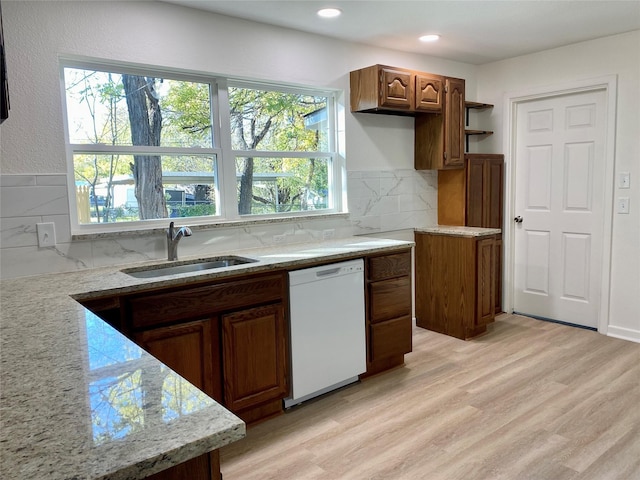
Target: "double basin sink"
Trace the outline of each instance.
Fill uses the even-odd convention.
[[[170,264],[155,265],[146,267],[139,267],[121,270],[124,273],[136,278],[154,278],[185,273],[199,272],[240,265],[257,262],[259,260],[244,257],[229,255],[231,256],[220,256],[197,260]]]

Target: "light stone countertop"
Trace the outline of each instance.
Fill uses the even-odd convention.
[[[449,226],[437,225],[439,226],[415,228],[415,232],[420,233],[428,233],[453,236],[478,237],[495,235],[501,233],[501,229],[497,228],[468,227],[464,226]]]
[[[412,246],[412,242],[362,237],[351,237],[323,242],[228,252],[258,260],[254,263],[218,269],[204,273],[189,273],[152,279],[137,279],[120,271],[126,266],[113,266],[68,273],[42,275],[0,281],[0,477],[23,480],[138,479],[240,439],[246,434],[243,422],[84,308],[72,298],[87,299],[191,282],[270,270],[275,268],[294,269],[318,262],[331,262],[363,255],[400,251]],[[147,262],[143,264],[129,264],[126,268],[164,264],[169,262]]]

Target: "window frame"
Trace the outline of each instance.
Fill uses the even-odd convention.
[[[246,79],[151,66],[91,59],[81,59],[61,57],[59,62],[62,102],[64,137],[67,159],[67,177],[71,233],[73,238],[102,234],[155,230],[167,227],[169,221],[174,221],[176,225],[186,225],[207,227],[232,226],[239,223],[258,223],[275,219],[314,217],[346,213],[346,194],[343,180],[346,173],[344,155],[338,153],[341,141],[337,125],[345,121],[339,119],[339,112],[345,112],[338,101],[342,96],[340,90],[323,87],[314,87]],[[113,146],[102,144],[72,144],[70,140],[65,79],[64,73],[66,68],[88,69],[99,71],[140,75],[173,80],[209,84],[212,119],[212,147]],[[83,153],[132,155],[137,154],[170,155],[196,155],[211,156],[216,159],[215,181],[219,203],[216,215],[193,217],[178,217],[120,222],[81,224],[78,217],[75,187],[74,155]],[[328,141],[329,152],[281,152],[256,150],[244,151],[231,149],[231,128],[228,90],[230,86],[327,97]],[[238,212],[237,191],[236,158],[244,154],[255,157],[324,158],[328,159],[328,209],[241,215]]]

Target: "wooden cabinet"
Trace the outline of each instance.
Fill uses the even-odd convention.
[[[404,355],[412,350],[412,304],[411,281],[411,251],[399,253],[368,257],[366,263],[366,288],[367,359],[367,371],[365,375],[371,375],[404,363]]]
[[[416,232],[415,236],[416,244],[416,322],[418,326],[462,339],[468,339],[486,331],[486,326],[495,319],[495,276],[496,236],[468,237]]]
[[[479,227],[502,228],[503,220],[503,192],[504,162],[503,155],[493,154],[467,154],[466,189],[466,225]]]
[[[222,402],[220,370],[220,361],[217,350],[213,346],[218,338],[217,319],[204,319],[177,325],[156,328],[136,333],[133,337],[134,341],[174,371],[179,372],[181,376],[219,402]],[[149,477],[153,480],[216,480],[221,479],[218,450],[199,456]]]
[[[282,412],[282,401],[288,394],[287,332],[284,306],[286,301],[286,279],[284,271],[212,283],[168,288],[124,296],[121,301],[124,314],[125,333],[164,363],[200,388],[249,424]]]
[[[415,75],[409,70],[380,65],[373,66],[350,72],[350,103],[352,112],[409,113],[414,110],[414,99]]]
[[[268,415],[267,411],[269,407],[273,408],[272,415],[281,412],[281,400],[288,395],[289,390],[285,316],[283,305],[279,303],[233,312],[222,316],[222,323],[224,379],[224,403],[229,409],[242,415],[242,412],[257,405],[264,405],[257,413],[261,419]],[[255,413],[248,412],[244,418],[249,422],[255,419]]]
[[[443,169],[463,167],[465,146],[465,80],[405,69],[380,65],[373,66],[350,72],[350,103],[352,112],[409,115],[415,116],[415,131],[414,152],[416,169]]]
[[[469,226],[493,228],[503,228],[504,194],[504,156],[500,154],[465,154],[465,170],[442,170],[438,172],[438,224],[443,225]],[[495,270],[495,309],[496,313],[501,312],[502,284],[502,237],[498,236],[496,240]]]
[[[385,65],[374,65],[350,73],[351,94],[351,112],[386,113],[397,115],[407,115],[419,112],[436,112],[441,113],[444,103],[444,80],[443,76],[409,70],[404,68],[389,67]]]
[[[147,477],[148,480],[222,480],[222,476],[220,472],[220,467],[219,450],[215,451],[199,456],[158,473]]]
[[[465,168],[461,170],[438,171],[438,225],[464,225],[472,227],[502,228],[502,217],[504,209],[504,156],[497,154],[465,154]]]
[[[414,160],[415,168],[420,170],[431,169],[463,168],[464,164],[464,99],[465,83],[464,79],[445,78],[444,109],[442,115],[424,114],[416,115],[415,120]]]
[[[444,78],[438,75],[381,65],[373,65],[373,66],[350,72],[350,102],[351,112],[401,114],[414,114],[418,112],[442,112],[444,103]]]

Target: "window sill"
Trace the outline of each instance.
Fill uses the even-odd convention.
[[[267,224],[284,223],[288,223],[313,220],[334,219],[348,218],[349,214],[344,212],[331,213],[310,215],[301,215],[281,217],[243,219],[231,221],[222,221],[218,222],[188,225],[192,231],[206,230],[220,228],[228,228],[252,226]],[[158,228],[136,229],[121,231],[114,231],[79,234],[72,234],[71,241],[81,241],[105,239],[139,237],[166,234],[166,228]],[[167,224],[173,219],[167,218]],[[183,218],[179,220],[189,220]]]

